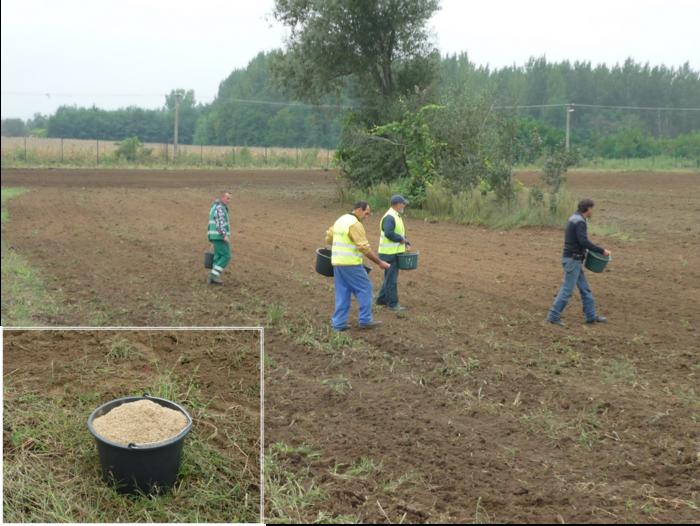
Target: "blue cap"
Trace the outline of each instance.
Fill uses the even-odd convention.
[[[407,205],[408,201],[402,196],[398,194],[391,196],[391,199],[390,204],[392,205],[399,204],[403,204]]]

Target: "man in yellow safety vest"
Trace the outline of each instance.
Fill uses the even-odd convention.
[[[397,284],[399,271],[398,256],[412,247],[405,236],[406,232],[402,214],[408,202],[402,195],[393,195],[390,202],[391,206],[380,221],[380,238],[378,251],[380,259],[390,264],[390,268],[385,271],[383,284],[376,301],[376,305],[383,305],[394,311],[402,311],[407,309],[399,304]]]
[[[354,294],[359,304],[359,328],[373,328],[381,323],[373,320],[372,311],[372,284],[363,265],[363,254],[385,271],[391,266],[382,260],[371,250],[362,221],[371,214],[370,204],[362,200],[354,205],[353,211],[340,217],[326,233],[326,244],[332,244],[331,262],[334,269],[335,299],[335,311],[331,320],[332,328],[337,331],[343,331],[347,329],[352,296]]]

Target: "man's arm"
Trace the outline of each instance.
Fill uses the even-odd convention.
[[[575,230],[578,243],[583,247],[594,252],[602,254],[605,252],[605,249],[591,242],[588,237],[587,232],[587,225],[586,221],[581,221],[576,224],[576,228]]]
[[[330,226],[326,232],[325,237],[325,242],[327,245],[331,245],[333,241],[333,226]]]
[[[366,236],[366,232],[361,222],[357,222],[350,227],[348,234],[350,238],[357,246],[360,251],[369,259],[384,269],[388,268],[390,265],[380,259],[372,250]]]
[[[400,235],[395,232],[396,225],[394,217],[387,215],[383,220],[383,231],[385,236],[390,240],[394,242],[400,242],[405,241],[404,237]]]
[[[225,215],[221,205],[217,205],[215,211],[215,224],[217,232],[222,236],[226,236],[226,224]]]

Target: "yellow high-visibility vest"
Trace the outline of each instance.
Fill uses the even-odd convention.
[[[405,228],[403,220],[398,212],[392,208],[389,209],[380,221],[380,238],[378,252],[380,254],[390,255],[404,253],[406,249],[405,243],[394,242],[385,236],[383,226],[384,218],[390,215],[395,219],[395,233],[404,237],[405,235]]]
[[[333,266],[346,266],[361,265],[363,261],[362,253],[351,239],[349,235],[349,228],[353,225],[360,221],[354,214],[345,214],[336,221],[333,226],[333,237],[331,262]]]

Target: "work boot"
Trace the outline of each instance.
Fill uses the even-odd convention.
[[[562,327],[566,327],[565,323],[559,319],[560,320],[555,320],[547,319],[546,321],[551,324],[556,325]]]
[[[207,284],[218,285],[223,285],[223,283],[219,277],[211,273],[208,275],[208,279]]]
[[[388,309],[395,312],[406,311],[407,309],[407,308],[401,305],[398,304],[392,307],[388,307]]]
[[[383,323],[380,321],[373,321],[367,324],[363,324],[359,325],[360,330],[361,329],[370,329],[375,328],[381,325]]]
[[[588,324],[603,323],[607,323],[607,318],[603,316],[597,316],[594,318],[585,322]]]

